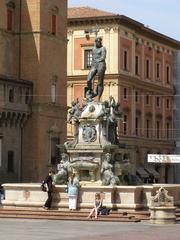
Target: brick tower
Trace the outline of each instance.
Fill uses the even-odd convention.
[[[21,78],[31,80],[33,85],[32,114],[23,131],[22,176],[22,181],[37,181],[42,179],[47,172],[48,168],[56,164],[58,160],[58,151],[56,144],[64,143],[66,135],[65,125],[66,119],[66,50],[67,40],[66,36],[67,2],[66,0],[45,0],[41,1],[33,0],[24,0],[19,2],[21,3],[20,10],[21,23],[20,27],[21,35],[21,41],[20,50],[21,54],[20,69]]]

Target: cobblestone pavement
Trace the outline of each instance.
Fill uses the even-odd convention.
[[[66,221],[32,220],[8,219],[0,219],[0,240],[77,240],[86,240],[90,239],[95,240],[156,240],[180,240],[180,224],[170,225],[152,225],[148,223],[113,223],[97,222],[89,221],[91,222]]]

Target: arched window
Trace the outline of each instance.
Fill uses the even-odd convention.
[[[8,31],[12,31],[13,29],[14,14],[15,4],[13,0],[9,1],[7,1],[7,5],[6,3],[7,9],[7,29]]]
[[[58,7],[55,6],[51,8],[51,33],[52,35],[56,35],[57,33],[57,19],[58,11],[59,13]]]
[[[56,101],[57,99],[56,100],[57,94],[57,87],[56,89],[57,81],[58,77],[55,75],[54,75],[51,82],[51,101],[52,103],[56,103]]]
[[[57,126],[55,122],[54,125],[51,126],[48,132],[49,136],[50,145],[49,154],[49,164],[52,165],[57,165],[59,163],[60,159],[60,149],[58,145],[60,144],[60,130],[58,126]]]
[[[166,64],[166,83],[169,84],[170,82],[170,72],[171,68],[170,70],[170,65],[168,64]]]
[[[9,102],[13,103],[14,101],[14,89],[12,87],[9,91]]]
[[[25,104],[28,104],[29,102],[29,89],[27,89],[25,93]]]
[[[124,135],[127,135],[128,133],[128,117],[125,113],[124,115],[123,122],[123,131]]]
[[[52,23],[51,28],[51,33],[54,35],[56,35],[57,29],[57,20],[56,15],[52,14],[51,19],[51,25]]]

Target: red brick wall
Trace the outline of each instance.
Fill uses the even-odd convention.
[[[83,66],[82,65],[83,61],[82,56],[82,46],[93,46],[95,38],[94,40],[94,38],[90,38],[88,41],[86,38],[75,38],[74,41],[74,69],[77,70],[81,70]]]
[[[81,100],[84,94],[84,87],[81,85],[74,85],[74,99],[76,100],[77,99]]]

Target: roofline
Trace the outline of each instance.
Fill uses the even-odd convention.
[[[144,26],[145,25],[141,23],[124,15],[122,15],[116,14],[118,15],[108,16],[110,15],[106,16],[88,17],[78,18],[68,18],[68,27],[71,26],[79,25],[94,24],[94,22],[108,22],[113,21],[119,24],[130,25],[130,27],[135,27],[138,34],[139,33],[146,33],[147,36],[151,38],[158,38],[165,44],[170,45],[170,46],[179,50],[180,50],[180,41],[177,40],[167,36],[154,30]]]

